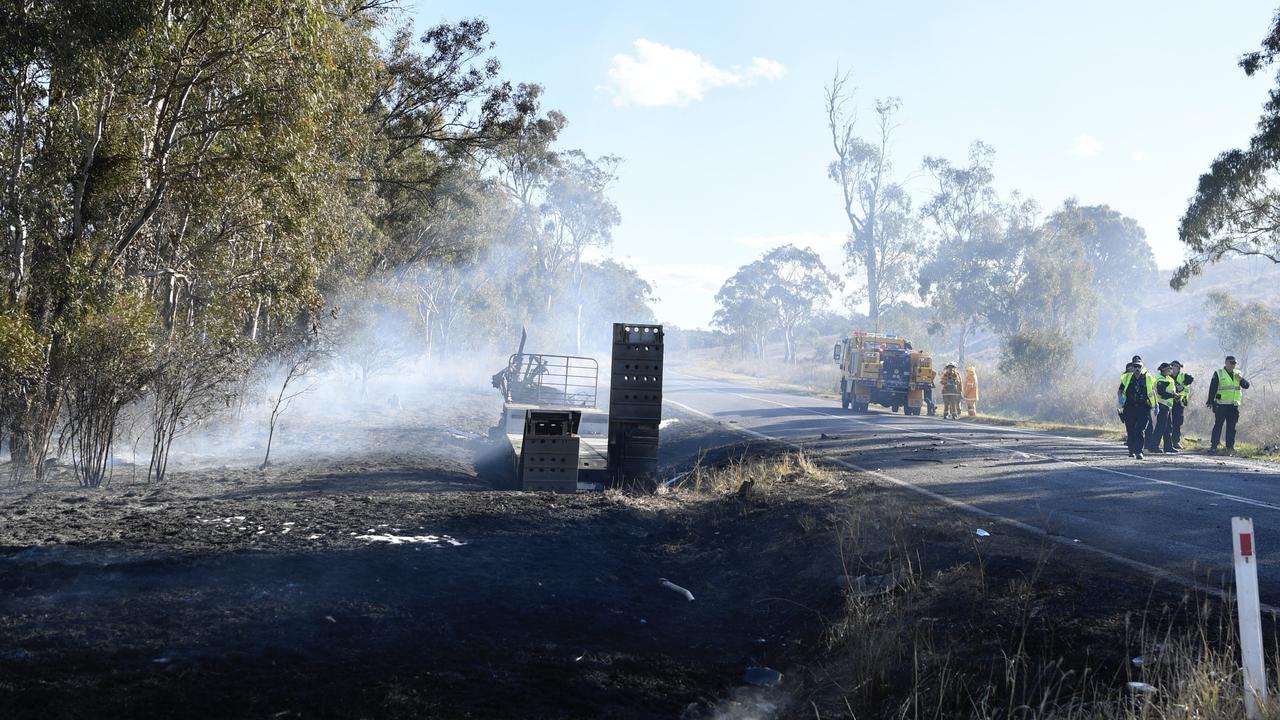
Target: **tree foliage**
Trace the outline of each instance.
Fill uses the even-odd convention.
[[[1180,222],[1178,239],[1187,246],[1188,256],[1171,279],[1172,288],[1180,289],[1206,265],[1231,255],[1263,257],[1280,264],[1280,188],[1277,184],[1277,175],[1280,170],[1280,76],[1277,72],[1278,87],[1271,90],[1255,132],[1246,147],[1229,150],[1219,155],[1199,179],[1196,191]],[[1272,65],[1280,54],[1280,13],[1276,14],[1260,50],[1246,54],[1240,61],[1241,68],[1251,76]]]
[[[448,351],[463,324],[467,343],[491,344],[525,322],[546,323],[553,299],[570,298],[581,305],[591,273],[611,274],[617,283],[599,290],[633,310],[650,298],[638,277],[596,261],[589,252],[608,245],[619,214],[607,195],[619,161],[556,148],[565,117],[540,108],[541,86],[504,80],[483,20],[439,24],[421,33],[388,24],[396,18],[384,0],[126,0],[111,3],[30,0],[0,6],[0,408],[12,458],[39,471],[50,440],[61,429],[60,445],[76,456],[85,484],[101,482],[119,408],[149,395],[156,440],[152,477],[163,477],[169,442],[205,417],[238,375],[297,365],[298,352],[345,317],[338,306],[374,285],[406,291],[368,317],[417,318],[425,347]]]
[[[894,117],[901,104],[898,98],[879,99],[875,105],[876,125],[871,141],[860,137],[855,112],[850,106],[854,93],[848,86],[848,76],[837,72],[825,91],[825,110],[834,159],[828,166],[828,177],[840,186],[844,213],[850,228],[845,247],[847,261],[852,270],[861,269],[865,275],[865,292],[871,325],[878,330],[881,311],[908,293],[911,287],[919,237],[912,215],[910,198],[902,186],[893,179],[889,143],[897,126]]]
[[[840,278],[828,270],[817,254],[810,248],[801,249],[789,244],[767,251],[761,259],[742,267],[722,287],[716,297],[719,306],[713,321],[715,325],[739,337],[741,347],[756,357],[762,357],[768,333],[775,329],[782,331],[784,345],[784,360],[791,363],[797,361],[796,330],[813,318],[825,303],[842,285]]]

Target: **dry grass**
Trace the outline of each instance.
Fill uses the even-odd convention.
[[[880,708],[881,716],[907,719],[964,717],[981,719],[1042,718],[1073,720],[1225,720],[1245,716],[1233,610],[1219,601],[1186,595],[1180,604],[1133,613],[1117,641],[1131,658],[1143,658],[1122,668],[1082,665],[1082,658],[1036,656],[1037,635],[1053,631],[1055,620],[1046,617],[1050,600],[1060,589],[1043,577],[1054,557],[1046,544],[1016,578],[1001,580],[988,574],[988,546],[974,537],[966,559],[930,569],[920,557],[927,540],[911,511],[885,515],[863,501],[834,501],[830,515],[806,514],[797,519],[804,536],[833,543],[842,567],[843,606],[827,618],[818,672],[838,679],[839,697],[825,704],[817,717],[868,716],[869,709]],[[781,490],[789,483],[835,484],[848,478],[801,451],[766,457],[741,457],[714,467],[698,464],[681,485],[704,496],[729,496]],[[969,628],[983,624],[975,614],[1000,617],[998,638],[978,636]],[[1279,702],[1263,716],[1280,719]],[[993,658],[992,640],[999,640]]]
[[[809,455],[800,450],[769,457],[749,457],[744,455],[717,466],[708,466],[699,459],[691,471],[681,479],[680,485],[695,492],[717,495],[740,494],[768,491],[778,484],[801,481],[824,483],[832,481],[833,473],[817,464]]]

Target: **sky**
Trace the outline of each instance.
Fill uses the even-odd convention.
[[[569,119],[560,146],[625,159],[612,195],[623,217],[610,253],[635,268],[655,286],[657,320],[685,327],[708,327],[715,309],[714,294],[729,276],[773,247],[790,242],[813,247],[834,270],[846,273],[841,245],[847,232],[839,189],[825,174],[832,155],[822,96],[837,69],[850,75],[861,122],[869,137],[875,99],[896,96],[902,103],[891,152],[896,173],[919,199],[930,189],[920,163],[927,154],[962,162],[975,139],[994,146],[997,187],[1034,198],[1048,212],[1072,196],[1084,204],[1105,204],[1136,219],[1145,230],[1161,268],[1173,268],[1183,257],[1176,226],[1198,179],[1219,152],[1246,144],[1276,78],[1269,71],[1249,79],[1237,65],[1240,55],[1258,48],[1276,10],[1275,2],[1004,2],[671,2],[615,3],[449,0],[409,4],[409,16],[418,28],[474,16],[487,20],[506,79],[544,85],[544,108],[560,109]]]

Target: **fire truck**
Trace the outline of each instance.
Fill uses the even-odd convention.
[[[920,415],[924,401],[924,391],[933,384],[932,359],[926,352],[913,349],[910,342],[893,334],[880,334],[857,331],[834,346],[834,360],[841,370],[839,389],[842,408],[866,413],[872,403],[886,407],[896,413],[900,407],[905,415]]]

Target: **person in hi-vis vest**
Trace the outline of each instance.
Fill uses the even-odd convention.
[[[1117,397],[1119,413],[1126,427],[1128,452],[1130,456],[1139,460],[1143,459],[1146,432],[1152,420],[1151,416],[1156,403],[1156,390],[1154,376],[1146,372],[1141,357],[1135,355],[1121,377]]]
[[[1215,419],[1211,437],[1210,453],[1219,453],[1219,444],[1224,424],[1226,429],[1226,453],[1233,453],[1237,423],[1244,390],[1251,386],[1236,368],[1236,357],[1226,356],[1224,367],[1216,371],[1210,381],[1207,404],[1213,410]]]

